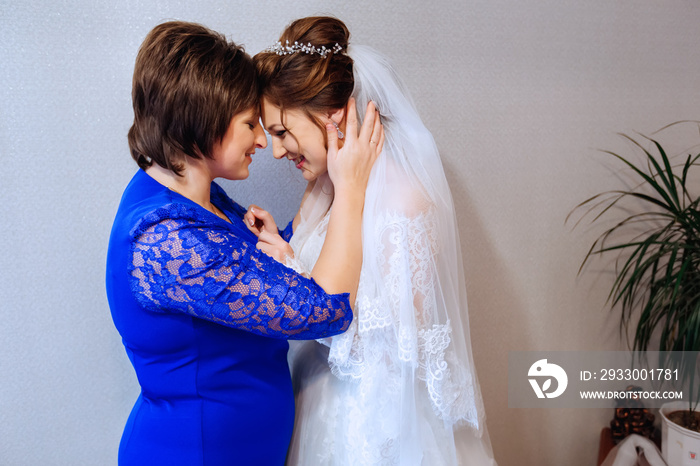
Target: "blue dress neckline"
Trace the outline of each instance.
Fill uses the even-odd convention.
[[[220,185],[212,181],[210,189],[210,202],[222,211],[230,221],[229,223],[194,201],[164,185],[152,177],[145,170],[140,169],[135,178],[145,178],[147,184],[150,184],[152,188],[159,189],[166,193],[173,199],[195,208],[200,217],[204,217],[209,223],[212,219],[216,219],[216,223],[224,226],[233,231],[240,237],[248,242],[257,243],[257,237],[246,227],[243,217],[248,210],[232,201]]]

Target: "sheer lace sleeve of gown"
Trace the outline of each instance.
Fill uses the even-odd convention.
[[[313,280],[303,277],[256,249],[255,245],[244,241],[225,229],[199,225],[194,216],[172,214],[161,215],[156,211],[144,218],[133,233],[135,239],[132,252],[131,287],[133,293],[145,308],[155,312],[179,312],[269,337],[288,339],[310,339],[334,335],[347,329],[352,313],[347,300],[348,294],[328,295]]]

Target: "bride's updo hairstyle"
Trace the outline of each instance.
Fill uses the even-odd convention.
[[[301,109],[321,128],[325,136],[325,126],[314,114],[335,110],[345,107],[352,93],[354,85],[353,70],[353,60],[346,54],[350,34],[348,29],[342,21],[332,17],[308,17],[294,21],[285,29],[276,45],[257,54],[254,58],[258,73],[258,83],[263,97],[281,109],[282,122],[285,110]]]

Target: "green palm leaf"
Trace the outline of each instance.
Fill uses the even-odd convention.
[[[576,226],[586,218],[593,224],[602,221],[610,221],[623,212],[622,218],[616,220],[596,238],[582,261],[579,274],[595,256],[615,256],[615,275],[608,298],[609,306],[620,310],[620,330],[624,335],[633,337],[631,346],[634,351],[647,351],[657,335],[659,338],[659,351],[700,351],[700,210],[700,198],[691,187],[690,180],[699,173],[693,168],[700,165],[700,153],[684,155],[682,162],[675,163],[658,140],[640,134],[638,138],[623,135],[641,155],[641,162],[636,162],[611,151],[601,151],[612,156],[630,171],[637,184],[627,190],[610,190],[593,196],[576,206],[567,217],[567,223],[574,213],[580,214]]]

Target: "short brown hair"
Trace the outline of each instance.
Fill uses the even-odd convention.
[[[134,122],[128,133],[128,140],[132,156],[141,168],[150,167],[153,162],[178,174],[183,170],[182,155],[199,159],[203,156],[211,158],[214,144],[223,138],[234,115],[258,105],[259,97],[254,64],[243,48],[228,40],[222,35],[198,24],[178,21],[159,24],[148,34],[140,48],[136,60],[133,79],[132,97],[134,113]]]
[[[353,61],[346,53],[350,35],[349,30],[343,22],[334,17],[308,17],[293,21],[284,31],[279,39],[282,44],[288,43],[311,44],[318,48],[333,49],[337,43],[344,53],[330,53],[324,58],[317,54],[309,54],[301,52],[278,56],[274,51],[264,51],[255,55],[254,59],[258,73],[258,85],[263,96],[282,109],[302,109],[322,130],[325,136],[325,127],[310,113],[340,109],[346,105],[354,89]]]

